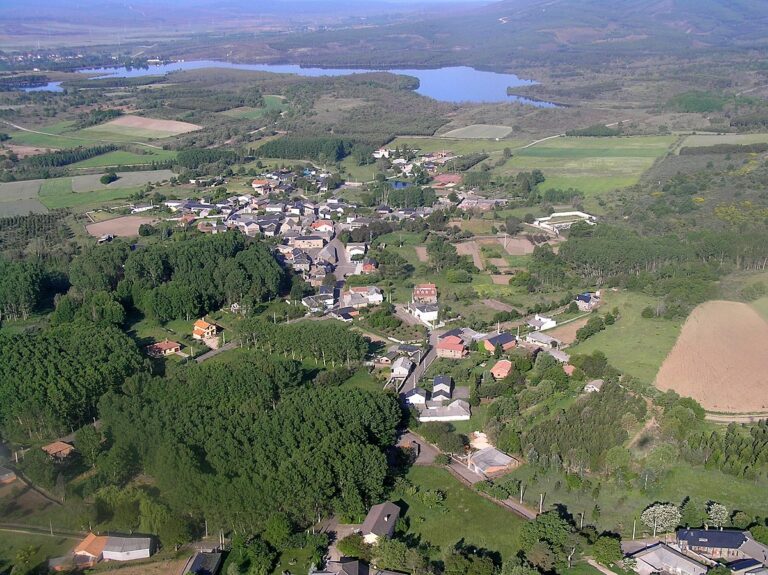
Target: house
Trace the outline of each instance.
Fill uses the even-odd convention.
[[[563,364],[567,364],[570,359],[570,355],[561,350],[555,349],[546,350],[547,354],[554,358],[559,363]]]
[[[513,365],[511,361],[504,359],[497,361],[491,370],[491,374],[495,380],[500,380],[505,378],[509,375],[512,370]]]
[[[343,293],[341,299],[343,305],[358,308],[362,308],[371,305],[378,305],[383,303],[383,294],[380,288],[373,286],[361,286],[359,287],[352,287]]]
[[[437,289],[435,284],[428,283],[426,284],[419,284],[414,287],[412,293],[412,303],[421,304],[436,304],[438,300],[437,295]]]
[[[75,563],[81,567],[91,567],[103,559],[103,551],[106,545],[108,537],[104,536],[98,536],[90,532],[75,548],[73,552],[75,557]]]
[[[363,274],[370,274],[376,272],[378,267],[378,263],[375,259],[369,258],[365,258],[363,261],[361,270]]]
[[[365,542],[369,544],[374,544],[378,541],[380,537],[391,538],[395,530],[396,523],[400,513],[400,508],[392,502],[386,502],[381,504],[375,505],[369,511],[361,527],[361,533]]]
[[[344,322],[351,322],[354,318],[359,316],[360,312],[356,309],[351,307],[341,307],[331,312],[331,316]]]
[[[218,551],[197,551],[188,561],[181,572],[182,574],[207,575],[217,575],[222,565],[223,557],[222,553]]]
[[[439,375],[434,378],[431,399],[433,401],[449,401],[452,396],[452,381],[450,376],[443,375]]]
[[[520,463],[517,459],[513,458],[493,447],[489,446],[473,453],[468,456],[467,464],[468,468],[488,478],[502,474],[518,466]]]
[[[419,418],[419,422],[440,422],[463,421],[469,420],[471,416],[471,412],[469,404],[463,400],[456,400],[446,406],[431,407],[421,410]]]
[[[405,395],[405,399],[406,403],[413,405],[420,405],[422,406],[426,404],[427,393],[423,388],[415,387],[409,391]]]
[[[584,386],[583,391],[587,393],[592,393],[599,392],[602,388],[604,384],[604,379],[596,379],[591,381],[590,381]]]
[[[434,187],[451,187],[459,185],[462,183],[463,176],[459,173],[443,173],[443,174],[434,175],[433,182]]]
[[[9,484],[14,482],[17,478],[15,472],[11,470],[4,467],[0,467],[0,485]]]
[[[682,552],[694,552],[713,560],[724,559],[728,561],[751,558],[759,561],[764,565],[768,566],[768,547],[754,540],[748,531],[722,529],[718,530],[706,528],[702,529],[682,529],[677,532],[677,542]]]
[[[325,241],[322,237],[318,236],[299,236],[294,239],[294,247],[301,249],[319,249],[324,247]]]
[[[136,537],[108,536],[106,543],[103,549],[103,559],[115,561],[129,561],[148,558],[153,554],[154,549],[152,539],[148,537]]]
[[[166,339],[164,342],[157,342],[147,347],[147,353],[153,357],[163,357],[175,354],[180,353],[181,349],[181,344]]]
[[[550,329],[556,327],[557,323],[554,319],[536,314],[533,319],[527,321],[527,325],[537,331],[545,330]]]
[[[504,353],[508,351],[516,346],[516,337],[507,332],[504,332],[489,336],[483,341],[483,345],[486,351],[493,353],[498,345]]]
[[[393,362],[390,379],[392,380],[399,379],[403,380],[407,378],[414,366],[413,362],[409,359],[403,356],[399,357]]]
[[[655,573],[666,573],[674,575],[705,575],[708,567],[691,558],[669,545],[659,542],[628,556],[636,562],[635,571],[640,575],[651,575]]]
[[[594,293],[585,292],[577,295],[575,300],[579,310],[582,311],[590,311],[595,308],[599,306],[600,302],[600,292],[598,291]]]
[[[212,338],[216,336],[219,327],[214,324],[210,323],[201,318],[194,323],[192,335],[194,339],[201,340]]]
[[[526,334],[525,339],[526,343],[542,348],[560,348],[561,342],[555,338],[543,333],[536,331]]]
[[[742,559],[731,562],[726,565],[734,575],[758,575],[758,573],[762,575],[768,571],[763,566],[760,562],[755,559],[750,558],[748,559]]]
[[[62,460],[66,459],[76,449],[71,444],[60,441],[56,441],[52,443],[44,446],[41,449],[48,454],[52,459]]]
[[[285,212],[286,204],[279,202],[275,202],[273,203],[268,203],[264,208],[267,213],[277,214]]]
[[[334,224],[332,220],[321,219],[313,222],[310,226],[313,231],[318,233],[331,234],[334,232]]]
[[[408,310],[412,315],[418,319],[428,327],[432,327],[438,321],[439,313],[439,308],[437,304],[422,304],[414,303],[409,305]]]
[[[436,349],[437,358],[460,359],[466,356],[468,352],[463,340],[459,337],[455,335],[448,335],[450,336],[440,338],[437,344]]]
[[[348,255],[351,259],[356,258],[362,258],[365,254],[367,250],[367,245],[364,243],[348,243],[345,248]]]

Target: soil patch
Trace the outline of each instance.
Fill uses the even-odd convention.
[[[415,246],[414,248],[419,261],[422,262],[428,262],[428,258],[427,249],[425,246]]]
[[[476,241],[470,241],[461,243],[455,245],[457,250],[458,255],[468,255],[472,256],[474,265],[481,271],[485,269],[483,261],[480,254],[480,250]]]
[[[509,282],[512,276],[508,275],[498,274],[490,275],[494,285],[509,285]]]
[[[491,308],[497,311],[508,312],[514,311],[513,306],[509,305],[498,300],[492,299],[483,299],[482,303]],[[502,276],[507,278],[510,276]]]
[[[97,127],[103,129],[116,126],[124,128],[132,128],[140,130],[147,130],[157,132],[161,132],[170,135],[176,135],[191,132],[201,129],[201,126],[190,123],[177,121],[148,118],[131,115],[125,115]]]
[[[7,144],[5,147],[17,155],[21,159],[32,156],[44,154],[50,152],[57,151],[57,148],[43,148],[31,146]]]
[[[182,572],[189,558],[181,558],[183,559],[168,560],[132,566],[128,566],[122,565],[111,570],[101,570],[98,572],[104,575],[110,574],[123,575],[177,575]]]
[[[681,395],[694,398],[707,410],[718,412],[737,413],[750,413],[768,410],[768,356],[765,352],[765,344],[768,339],[768,323],[754,310],[746,304],[726,301],[711,301],[698,306],[688,318],[675,345],[657,375],[656,386],[662,390],[672,389]]]
[[[534,245],[526,239],[522,238],[507,238],[506,240],[503,238],[499,238],[498,241],[503,248],[506,242],[506,250],[509,255],[525,255],[532,254],[534,249]]]
[[[557,339],[566,344],[570,345],[576,341],[576,332],[587,323],[589,318],[585,317],[547,331],[546,334]]]
[[[100,237],[108,234],[118,237],[134,237],[138,236],[138,231],[141,224],[151,224],[158,220],[152,218],[137,216],[125,216],[117,218],[87,225],[86,228],[89,234],[94,237]]]

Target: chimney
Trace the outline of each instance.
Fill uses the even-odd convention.
[[[384,521],[387,522],[388,522],[390,516],[388,513],[386,516],[385,514]]]

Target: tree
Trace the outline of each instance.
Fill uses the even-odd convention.
[[[117,174],[113,171],[109,171],[100,178],[100,183],[104,185],[107,185],[117,180],[118,178]]]
[[[623,555],[620,543],[620,539],[616,537],[605,535],[601,535],[593,545],[592,552],[596,560],[600,563],[606,566],[613,564],[622,559]]]
[[[102,449],[102,434],[96,429],[94,425],[87,425],[78,430],[75,436],[75,446],[77,450],[81,455],[86,464],[95,467],[99,455]]]
[[[641,515],[641,520],[648,528],[653,530],[653,536],[655,537],[657,532],[667,532],[672,530],[680,524],[681,518],[680,510],[676,505],[669,503],[657,503],[646,508]]]
[[[610,474],[614,474],[627,468],[631,461],[631,452],[622,446],[615,446],[606,451],[605,462],[606,471]]]
[[[18,550],[14,560],[14,565],[10,575],[25,575],[31,572],[32,568],[32,563],[36,555],[37,549],[33,546],[26,546]]]
[[[352,534],[340,540],[337,545],[337,548],[343,556],[361,559],[365,561],[370,561],[372,550],[371,546],[365,543],[361,534],[357,533],[356,534]]]
[[[768,526],[762,525],[758,525],[750,528],[750,532],[755,539],[757,541],[765,545],[768,545]]]
[[[707,513],[710,521],[716,527],[722,527],[728,520],[728,510],[724,505],[714,502],[710,502],[707,509]]]
[[[731,523],[735,528],[740,529],[746,529],[752,524],[753,520],[749,515],[742,511],[737,510],[732,513],[731,518]]]
[[[293,530],[291,523],[284,513],[275,513],[269,517],[265,524],[263,535],[264,539],[275,549],[282,549],[287,546]]]
[[[327,273],[323,279],[322,285],[325,287],[335,287],[337,283],[337,279],[335,275],[332,273]]]

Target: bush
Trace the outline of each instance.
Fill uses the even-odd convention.
[[[653,309],[649,306],[643,309],[641,313],[641,317],[648,319],[654,318],[655,314],[655,313]]]
[[[436,465],[445,466],[449,465],[451,463],[451,459],[449,455],[441,453],[436,456],[434,462]]]
[[[113,171],[111,171],[101,176],[100,180],[100,184],[107,185],[117,180],[118,178],[117,174]]]

